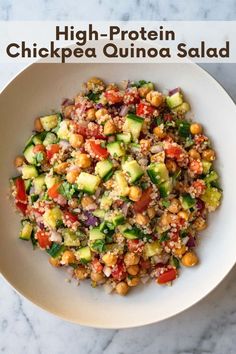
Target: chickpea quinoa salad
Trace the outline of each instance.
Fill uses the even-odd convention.
[[[48,252],[50,264],[55,267],[67,267],[74,278],[80,281],[89,278],[93,287],[103,285],[108,293],[114,291],[123,296],[133,287],[152,279],[159,284],[170,284],[179,276],[181,266],[192,267],[198,264],[198,257],[195,251],[199,238],[199,232],[206,228],[208,214],[219,207],[222,195],[217,174],[213,164],[216,156],[209,139],[204,133],[201,125],[187,119],[186,115],[190,108],[180,88],[173,89],[166,94],[159,91],[152,82],[141,81],[137,82],[124,82],[119,86],[115,84],[106,85],[103,81],[97,78],[92,78],[85,83],[82,91],[73,99],[67,99],[62,103],[61,112],[35,118],[34,133],[26,143],[22,156],[17,156],[15,160],[18,176],[11,179],[11,193],[16,207],[22,215],[20,239],[31,241],[34,247]]]

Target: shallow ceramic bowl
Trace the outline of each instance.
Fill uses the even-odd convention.
[[[1,175],[0,194],[1,208],[0,217],[1,225],[0,248],[0,271],[9,283],[21,294],[42,308],[63,318],[80,324],[97,327],[114,328],[132,327],[160,321],[187,309],[205,296],[220,283],[233,266],[236,259],[236,219],[235,215],[236,205],[236,165],[234,159],[236,148],[236,109],[234,103],[220,85],[204,71],[194,64],[114,64],[66,64],[34,64],[17,76],[3,91],[0,96],[0,129],[1,133],[0,146]],[[65,282],[66,272],[50,267],[46,252],[33,251],[30,243],[18,240],[20,216],[16,215],[7,199],[8,179],[16,173],[13,166],[14,157],[22,150],[24,143],[31,133],[34,117],[48,113],[53,109],[59,109],[62,98],[72,97],[80,90],[81,84],[92,76],[98,76],[111,83],[125,79],[135,80],[142,79],[154,81],[161,90],[179,86],[183,88],[187,100],[192,106],[193,117],[203,124],[208,135],[212,138],[218,157],[218,167],[221,177],[224,194],[222,206],[209,218],[209,227],[202,234],[198,252],[201,262],[195,269],[183,269],[179,278],[172,287],[158,286],[153,282],[145,286],[140,286],[130,292],[128,296],[107,295],[102,288],[92,289],[87,281],[78,287]]]

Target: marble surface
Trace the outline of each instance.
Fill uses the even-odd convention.
[[[65,322],[41,310],[20,296],[0,276],[0,353],[15,354],[62,354],[66,353],[93,354],[178,354],[201,354],[205,353],[224,354],[235,354],[236,348],[236,266],[221,284],[209,295],[194,307],[171,319],[149,326],[125,330],[101,330],[83,327]],[[67,2],[60,0],[24,0],[24,2],[17,0],[0,0],[0,20],[82,20],[129,20],[156,20],[160,19],[175,20],[218,20],[236,20],[236,4],[234,0],[223,1],[219,0],[207,0],[203,1],[185,0],[172,1],[164,0],[157,1],[153,0],[121,0],[114,5],[114,1],[104,0],[89,0],[85,3],[74,0]],[[236,65],[212,65],[204,66],[227,90],[236,102]],[[0,90],[15,73],[21,69],[22,65],[12,65],[0,64]]]

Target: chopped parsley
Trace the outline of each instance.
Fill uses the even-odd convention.
[[[105,240],[99,239],[97,240],[95,240],[92,244],[91,246],[93,250],[99,252],[97,253],[101,253],[105,251],[106,249],[106,247]]]

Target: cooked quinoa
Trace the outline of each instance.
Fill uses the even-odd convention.
[[[204,133],[203,128],[199,123],[189,121],[186,116],[190,108],[179,88],[172,90],[166,95],[156,88],[153,83],[142,80],[138,82],[127,82],[123,88],[115,84],[106,85],[103,81],[97,78],[92,78],[84,86],[84,91],[72,99],[67,99],[62,103],[61,112],[41,117],[35,119],[34,133],[26,143],[22,156],[17,156],[14,163],[20,175],[11,179],[11,191],[16,207],[22,214],[20,239],[31,240],[33,246],[47,252],[51,265],[57,267],[70,267],[73,271],[73,277],[79,281],[89,278],[93,287],[103,285],[108,293],[114,291],[124,296],[131,288],[152,278],[159,284],[169,284],[179,276],[180,266],[191,267],[197,265],[199,261],[195,251],[198,241],[198,234],[207,227],[207,217],[209,212],[215,211],[220,204],[222,193],[214,166],[216,156],[209,139]]]

